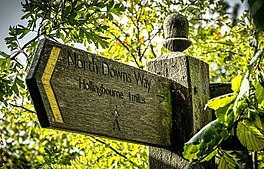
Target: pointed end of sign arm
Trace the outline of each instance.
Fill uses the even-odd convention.
[[[50,125],[48,119],[47,113],[43,111],[45,111],[44,105],[42,101],[40,92],[38,88],[37,81],[35,77],[36,70],[39,63],[40,57],[40,53],[42,48],[43,48],[46,39],[42,39],[39,43],[34,58],[32,62],[29,70],[25,80],[31,97],[35,108],[36,110],[37,115],[40,122],[41,127],[49,127]]]
[[[44,55],[46,56],[45,52],[46,44],[51,42],[46,39],[42,39],[39,43],[33,60],[27,75],[26,79],[26,83],[34,104],[40,123],[42,127],[49,127],[50,125],[47,113],[45,107],[43,100],[48,100],[50,109],[53,113],[53,117],[54,121],[60,123],[64,123],[54,92],[51,85],[51,78],[53,74],[54,70],[60,54],[61,48],[56,46],[51,45],[52,47],[50,51],[48,59],[43,57]],[[42,92],[46,95],[41,95]],[[46,96],[46,99],[41,98]]]

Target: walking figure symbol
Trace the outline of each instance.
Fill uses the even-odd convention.
[[[115,106],[115,110],[114,113],[111,114],[114,116],[113,130],[117,130],[120,131],[120,127],[118,121],[118,117],[120,116],[117,110],[117,106]]]

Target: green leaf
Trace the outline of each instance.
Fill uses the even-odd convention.
[[[219,122],[223,123],[226,127],[232,126],[234,122],[234,118],[233,105],[231,101],[230,103],[223,107],[221,107],[216,110],[215,109],[215,114],[217,118],[219,121]]]
[[[203,160],[204,157],[207,160],[211,160],[208,158],[206,158],[208,155],[212,157],[210,154],[215,151],[215,150],[222,140],[225,140],[228,136],[227,130],[223,129],[223,124],[218,121],[219,120],[214,120],[208,124],[204,127],[187,142],[184,146],[184,151],[183,156],[191,162],[197,160]]]
[[[259,105],[262,106],[260,105],[264,106],[264,89],[262,85],[260,85],[262,84],[256,81],[255,81],[252,83],[255,88],[255,95]]]
[[[249,112],[250,116],[250,118],[252,121],[253,125],[257,127],[263,134],[264,130],[264,119],[262,114],[261,116],[261,113],[256,110],[257,111],[251,111]]]
[[[17,38],[20,39],[21,39],[25,37],[25,35],[26,35],[31,31],[29,29],[25,28],[24,28],[21,33],[21,35]]]
[[[239,90],[239,93],[235,101],[233,110],[234,110],[235,119],[239,114],[238,115],[239,111],[238,113],[239,108],[239,105],[243,105],[242,103],[240,104],[237,103],[242,100],[247,96],[248,98],[249,94],[250,84],[248,79],[249,75],[249,72],[247,72],[246,75],[245,75]]]
[[[209,161],[218,153],[218,149],[216,149],[213,151],[204,158],[201,162],[208,161]]]
[[[26,19],[33,14],[30,12],[27,13],[24,13],[26,14],[22,16],[21,19],[22,20]]]
[[[216,110],[220,108],[222,108],[229,105],[230,103],[234,102],[234,101],[236,97],[236,94],[235,96],[232,92],[231,94],[227,94],[222,96],[217,97],[208,101],[207,106],[212,109]]]
[[[17,85],[15,84],[13,84],[11,88],[12,91],[17,95],[19,95],[19,91]]]
[[[9,57],[11,56],[6,53],[2,51],[0,51],[0,55],[6,58]]]
[[[248,75],[245,75],[245,76],[240,87],[239,92],[237,99],[240,100],[241,100],[245,97],[243,96],[248,96],[249,94],[249,90],[250,86],[248,78]]]
[[[233,87],[231,87],[234,92],[239,92],[243,77],[244,76],[236,76],[232,81],[231,86]]]
[[[256,26],[261,29],[264,30],[264,23],[263,19],[264,13],[264,5],[263,0],[248,0],[248,2],[253,20]]]
[[[257,128],[251,123],[247,120],[242,120],[244,121],[239,122],[237,126],[236,133],[237,131],[237,136],[242,145],[246,147],[249,151],[258,151],[263,149],[264,147],[264,135],[260,132],[258,128]]]
[[[219,162],[218,169],[235,169],[236,167],[236,161],[228,154],[224,151],[222,151],[222,155]]]
[[[0,57],[0,67],[2,67],[5,61],[5,59]],[[0,70],[1,70],[1,69],[0,68]]]
[[[81,28],[79,31],[79,36],[82,40],[84,37],[84,32]]]
[[[24,83],[21,79],[17,78],[15,79],[15,83],[17,83],[21,88],[25,88],[25,84]]]

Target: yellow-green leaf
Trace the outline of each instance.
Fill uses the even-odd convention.
[[[243,106],[243,103],[239,104],[239,101],[243,100],[244,98],[249,96],[250,83],[248,78],[249,74],[249,70],[244,77],[244,78],[241,84],[238,95],[236,98],[235,103],[234,101],[234,106],[233,110],[234,112],[235,118],[237,118],[239,114],[239,109],[242,104]]]
[[[191,162],[197,160],[211,160],[207,157],[212,157],[215,155],[215,151],[220,142],[228,137],[228,134],[224,128],[223,129],[223,124],[218,121],[219,120],[214,120],[208,124],[204,127],[187,142],[184,146],[184,151],[183,156]]]
[[[248,77],[247,77],[249,73],[247,73],[244,78],[242,82],[240,87],[239,92],[237,99],[237,101],[242,100],[244,97],[249,95],[250,84],[249,81]]]
[[[258,151],[263,149],[264,147],[264,135],[260,132],[258,128],[257,128],[247,120],[244,120],[238,123],[236,131],[237,131],[237,136],[242,145],[246,147],[249,151]]]
[[[251,115],[255,117],[251,120],[253,120],[253,124],[259,129],[261,129],[259,130],[263,132],[264,130],[264,125],[263,116],[262,118],[257,114],[259,113],[254,112],[250,113],[254,115]]]
[[[212,109],[216,110],[222,107],[224,107],[228,105],[235,100],[236,96],[237,95],[232,94],[228,94],[226,95],[222,95],[224,96],[217,97],[211,100],[209,100],[209,102],[207,104],[208,107]]]
[[[264,106],[264,89],[262,85],[258,82],[253,82],[252,84],[254,85],[255,89],[255,95],[259,105],[260,107],[261,105]]]
[[[232,80],[231,87],[234,92],[239,92],[243,77],[244,76],[239,76],[241,75],[237,76]]]
[[[224,151],[222,151],[222,155],[220,159],[219,166],[218,164],[218,169],[235,169],[236,167],[236,163],[234,159],[228,154]]]

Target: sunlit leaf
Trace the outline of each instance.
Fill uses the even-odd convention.
[[[237,76],[233,79],[232,80],[232,84],[231,82],[232,86],[232,90],[235,92],[239,92],[240,91],[240,87],[242,82],[243,76]]]
[[[15,79],[15,83],[17,83],[21,88],[25,88],[24,80],[23,82],[21,79],[17,78]]]
[[[260,105],[264,106],[264,89],[262,85],[261,86],[260,82],[255,81],[254,83],[253,81],[253,84],[255,88],[255,95],[259,105],[262,106]]]
[[[219,121],[220,122],[224,124],[227,128],[233,125],[234,123],[234,117],[233,106],[232,102],[230,103],[224,107],[218,108],[219,109],[215,110],[215,114],[217,118]]]
[[[232,94],[229,94],[217,97],[213,99],[208,101],[207,106],[212,109],[216,110],[220,108],[222,108],[226,106],[229,106],[230,103],[234,102],[234,101],[236,97],[236,95],[235,95],[231,93]]]
[[[242,83],[239,90],[239,93],[235,101],[233,110],[234,110],[235,115],[235,119],[237,117],[239,113],[238,111],[239,109],[239,105],[242,105],[242,103],[239,104],[239,101],[243,100],[244,98],[249,96],[249,92],[250,86],[249,79],[248,81],[249,72],[247,72],[243,79]]]
[[[243,79],[240,87],[239,92],[237,99],[240,100],[244,98],[244,96],[248,96],[249,94],[249,90],[250,86],[249,81],[247,75],[245,75],[244,79]]]
[[[264,118],[262,114],[256,110],[254,111],[250,110],[249,115],[250,113],[250,117],[249,117],[251,120],[254,126],[256,126],[263,134],[264,132]]]
[[[236,133],[237,131],[237,136],[242,145],[246,147],[249,151],[258,151],[263,149],[264,147],[264,135],[260,132],[258,128],[257,128],[251,123],[247,120],[242,120],[244,121],[239,122],[237,126]]]
[[[218,153],[218,149],[216,149],[213,151],[204,158],[201,162],[209,161]]]

